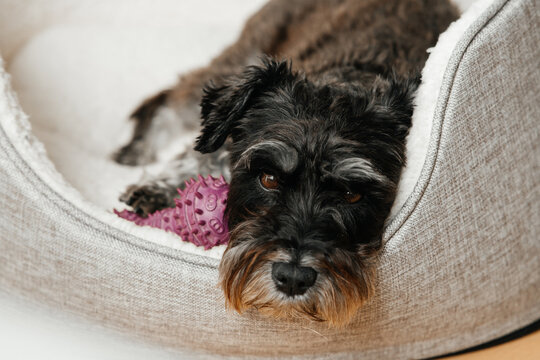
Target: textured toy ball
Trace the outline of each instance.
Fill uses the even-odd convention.
[[[138,225],[155,227],[178,234],[184,241],[188,241],[198,246],[204,246],[205,250],[217,245],[226,244],[228,240],[228,231],[227,222],[224,215],[229,187],[223,177],[217,179],[211,176],[204,178],[199,175],[197,181],[193,179],[186,181],[186,186],[184,190],[178,189],[180,197],[175,199],[176,207],[160,210],[144,218],[131,211],[125,210],[121,211],[113,210],[117,215],[123,218],[134,222]]]

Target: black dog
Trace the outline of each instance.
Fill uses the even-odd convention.
[[[249,21],[239,40],[208,66],[183,77],[176,88],[162,92],[142,105],[132,116],[138,121],[133,140],[116,154],[116,161],[127,164],[139,164],[152,160],[160,142],[154,140],[165,124],[178,127],[179,117],[192,122],[199,102],[202,116],[202,131],[196,142],[195,151],[182,154],[160,178],[130,187],[121,198],[142,214],[173,204],[174,189],[186,179],[199,173],[230,173],[230,188],[227,215],[231,231],[229,244],[220,266],[221,283],[228,304],[239,312],[251,307],[276,316],[303,316],[337,325],[347,322],[372,291],[375,258],[381,246],[381,233],[395,196],[401,170],[405,162],[405,141],[411,122],[413,97],[419,82],[417,72],[425,62],[427,50],[458,13],[446,0],[340,0],[294,1],[271,1]],[[248,65],[252,59],[265,55],[260,65]],[[203,83],[214,81],[202,93]]]

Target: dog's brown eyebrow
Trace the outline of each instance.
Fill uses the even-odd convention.
[[[296,150],[282,141],[276,140],[264,140],[253,145],[247,148],[241,155],[235,166],[236,167],[243,166],[250,168],[254,158],[268,162],[268,165],[284,173],[290,173],[294,171],[298,164],[298,154]]]

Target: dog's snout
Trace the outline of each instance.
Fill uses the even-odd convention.
[[[304,294],[315,282],[317,277],[317,273],[312,267],[303,267],[292,263],[277,262],[272,265],[272,277],[278,289],[289,296],[300,295]]]

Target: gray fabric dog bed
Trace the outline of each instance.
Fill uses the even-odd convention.
[[[69,81],[86,71],[122,73],[101,63],[89,63],[81,70],[81,61],[99,48],[106,54],[111,39],[153,44],[159,29],[175,30],[177,1],[120,0],[104,2],[56,0],[45,2],[0,1],[0,126],[0,287],[61,308],[134,335],[143,340],[199,356],[258,357],[385,358],[423,358],[456,351],[503,336],[540,318],[540,140],[539,25],[537,3],[533,0],[480,0],[442,35],[424,70],[407,151],[410,162],[404,171],[398,197],[384,235],[385,245],[379,261],[377,291],[349,326],[334,330],[321,323],[267,319],[254,312],[239,315],[226,310],[217,282],[217,268],[223,247],[207,252],[159,230],[138,227],[115,216],[111,210],[122,187],[150,169],[122,169],[111,163],[105,155],[121,142],[116,139],[123,123],[121,113],[102,113],[102,108],[130,109],[138,98],[152,92],[146,84],[120,83],[138,90],[125,99],[117,84],[97,75],[75,82]],[[221,33],[235,34],[238,28],[227,28],[225,14],[200,26],[215,26],[206,35],[210,48],[191,58],[193,67],[231,39]],[[141,68],[127,63],[123,73],[130,77],[148,77],[155,67]],[[80,57],[62,63],[53,56],[68,49]],[[151,83],[157,89],[170,79],[168,72],[160,73]],[[83,86],[89,83],[100,85],[94,94]],[[84,126],[93,121],[99,132],[93,133]],[[163,51],[181,56],[182,52],[164,47]],[[67,75],[59,78],[58,68]]]

